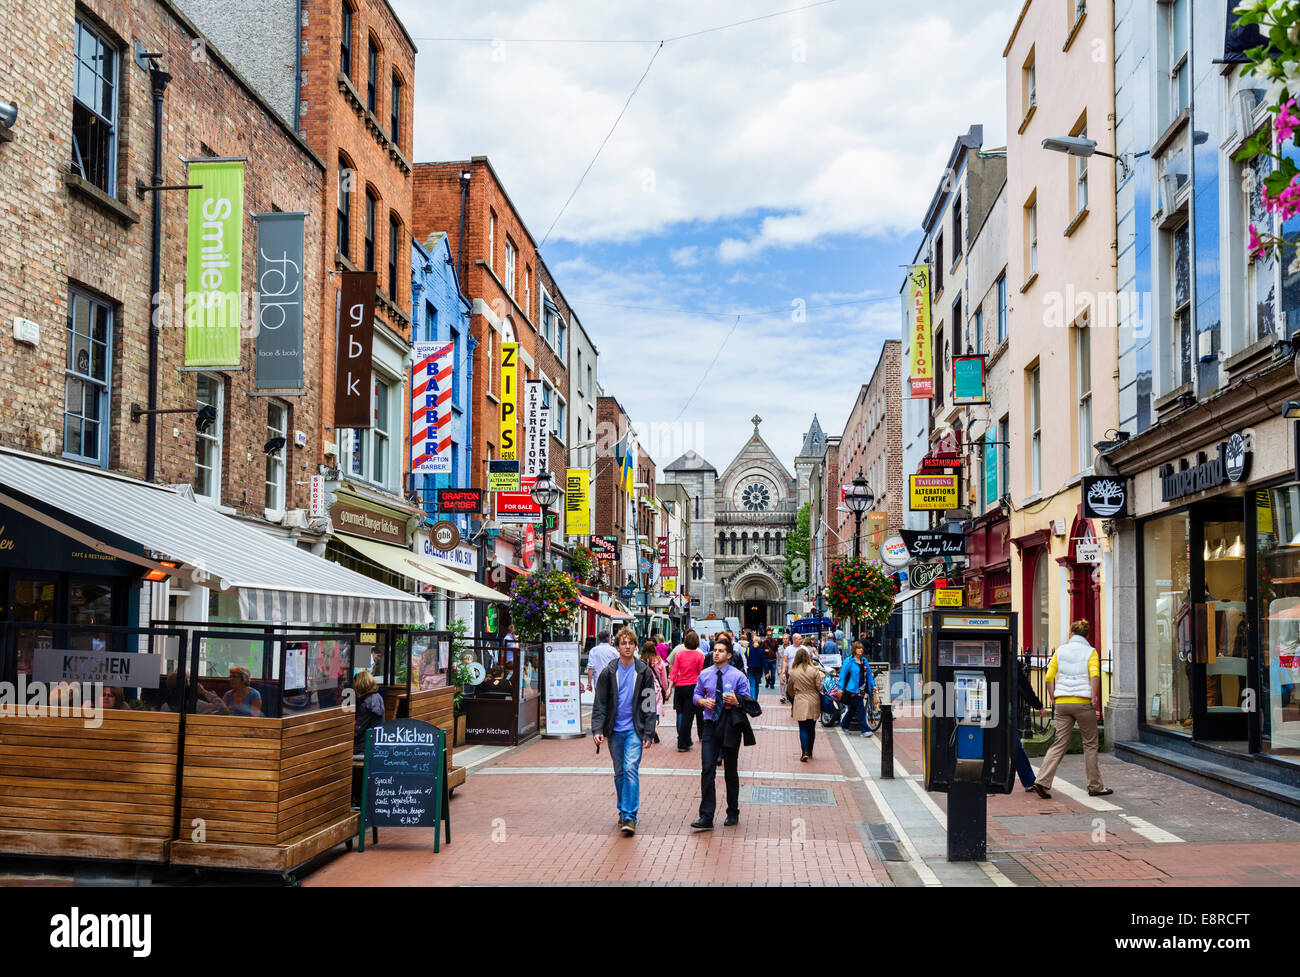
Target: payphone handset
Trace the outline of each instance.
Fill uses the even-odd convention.
[[[984,727],[992,724],[992,714],[987,677],[984,672],[961,670],[954,673],[955,695],[955,715],[958,725],[964,725]]]

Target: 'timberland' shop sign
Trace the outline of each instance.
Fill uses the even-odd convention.
[[[1241,433],[1234,433],[1226,441],[1219,443],[1214,458],[1209,458],[1205,452],[1197,452],[1195,464],[1181,458],[1176,469],[1173,464],[1165,464],[1159,471],[1163,501],[1172,501],[1207,490],[1213,489],[1228,482],[1240,482],[1246,477],[1251,452],[1246,436]]]

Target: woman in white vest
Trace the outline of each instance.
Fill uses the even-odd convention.
[[[1100,707],[1100,677],[1099,654],[1089,641],[1090,626],[1088,621],[1080,620],[1071,624],[1069,640],[1055,651],[1045,675],[1048,701],[1054,706],[1055,738],[1038,773],[1033,789],[1043,798],[1051,798],[1050,790],[1058,765],[1068,750],[1074,723],[1079,724],[1084,752],[1089,794],[1093,796],[1109,795],[1114,792],[1102,784],[1098,756],[1098,722]]]

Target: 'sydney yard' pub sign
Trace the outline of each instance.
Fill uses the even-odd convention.
[[[1247,435],[1237,432],[1219,444],[1213,457],[1207,457],[1206,451],[1198,452],[1194,463],[1185,458],[1180,460],[1177,468],[1170,462],[1159,469],[1162,501],[1171,501],[1219,487],[1227,482],[1240,482],[1247,476],[1251,451]]]

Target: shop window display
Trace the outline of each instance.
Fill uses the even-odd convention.
[[[1191,597],[1190,525],[1187,512],[1146,522],[1143,528],[1144,561],[1145,693],[1142,718],[1146,723],[1191,733],[1192,705],[1190,673],[1194,657],[1193,607]]]
[[[1261,703],[1263,751],[1294,759],[1300,759],[1300,656],[1300,485],[1292,484],[1255,493],[1258,566],[1261,649],[1265,701]]]

